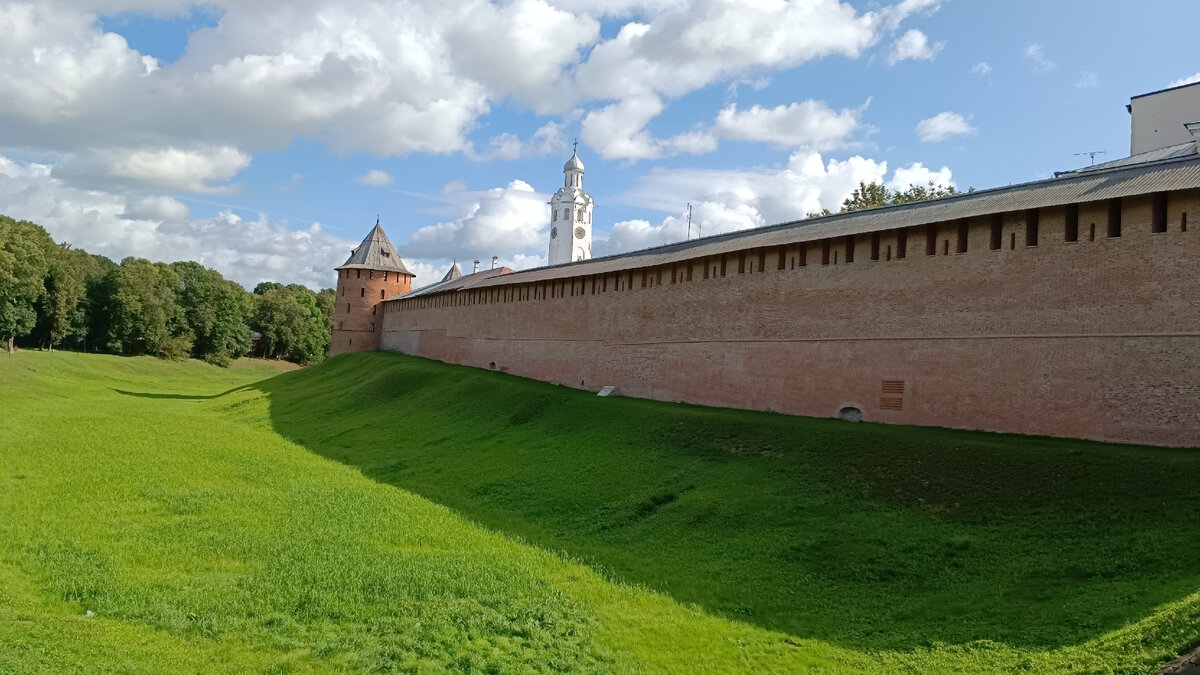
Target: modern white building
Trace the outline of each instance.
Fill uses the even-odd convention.
[[[551,228],[548,257],[549,265],[555,265],[590,259],[592,255],[592,224],[593,200],[582,186],[584,166],[575,152],[564,166],[564,186],[555,193],[551,200]]]

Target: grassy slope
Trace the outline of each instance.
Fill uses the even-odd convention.
[[[279,378],[261,386],[271,399],[271,421],[280,434],[374,477],[446,504],[489,526],[587,561],[619,579],[637,582],[724,616],[888,658],[924,659],[928,650],[957,660],[962,650],[1019,665],[1029,658],[1065,667],[1077,659],[1128,669],[1144,668],[1200,640],[1200,499],[1194,488],[1200,452],[893,426],[865,425],[622,399],[607,399],[497,374],[379,353],[334,360],[321,368]]]
[[[0,672],[309,670],[382,668],[561,671],[1007,670],[1145,671],[1200,639],[1200,508],[1192,488],[1200,455],[1189,453],[829,422],[593,397],[507,377],[382,354],[357,355],[248,386],[270,372],[71,354],[24,353],[0,361]],[[488,526],[589,561],[591,568],[483,529],[411,492],[440,500]],[[283,437],[408,490],[378,484]],[[605,577],[650,584],[662,594],[608,581]]]

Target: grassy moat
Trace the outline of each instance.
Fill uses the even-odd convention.
[[[284,672],[388,670],[431,672],[947,672],[1150,672],[1200,640],[1200,452],[813,419],[596,396],[504,375],[383,353],[348,355],[309,369],[281,374],[259,361],[224,370],[202,364],[26,351],[0,360],[0,672]]]

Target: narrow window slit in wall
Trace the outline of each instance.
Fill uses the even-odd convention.
[[[727,269],[727,260],[725,255],[723,254],[720,261],[720,276],[725,278]]]
[[[693,279],[693,264],[689,261],[686,271],[686,281],[691,282]]]
[[[1095,232],[1096,228],[1095,223],[1091,223],[1089,233],[1089,241],[1095,241]]]
[[[950,243],[948,239],[947,239],[943,241],[943,255],[948,255],[949,251],[949,243]]]
[[[963,219],[958,222],[956,236],[956,253],[966,253],[968,250],[968,240],[969,224],[966,219]]]
[[[998,250],[1002,249],[1003,218],[1002,214],[993,214],[990,225],[990,250]]]
[[[830,243],[827,239],[822,241],[821,262],[822,265],[830,265]]]
[[[1078,204],[1071,204],[1066,207],[1064,237],[1066,242],[1078,242]]]
[[[786,246],[779,246],[777,250],[778,254],[778,265],[777,269],[782,270],[786,269]]]
[[[892,257],[892,247],[889,243],[886,248],[886,261],[891,261]]]
[[[1164,192],[1153,193],[1152,200],[1152,225],[1151,229],[1152,233],[1165,233],[1167,230],[1167,194]]]
[[[360,289],[360,297],[365,297],[365,287],[361,288]]]
[[[740,252],[738,256],[738,274],[745,274],[746,270],[746,261],[744,252]]]
[[[1015,239],[1016,233],[1014,232],[1010,234],[1010,250],[1015,250]]]
[[[1187,213],[1182,211],[1181,216],[1181,232],[1187,232]]]
[[[807,264],[807,253],[808,243],[800,243],[798,251],[799,266],[804,268]]]
[[[908,231],[905,229],[901,229],[897,234],[897,259],[905,259],[907,252],[907,245]]]
[[[855,243],[855,239],[854,235],[848,235],[845,239],[845,262],[849,264],[854,262]]]
[[[661,287],[662,283],[662,277],[663,273],[661,268],[656,269],[656,285]]]
[[[838,264],[838,256],[839,252],[835,250],[833,253],[833,264],[836,265]]]
[[[880,234],[877,232],[871,235],[870,254],[870,258],[873,262],[879,260],[880,248]]]
[[[1122,224],[1122,214],[1121,210],[1122,206],[1121,198],[1115,198],[1108,201],[1108,212],[1107,235],[1110,238],[1118,238],[1121,236]]]
[[[765,271],[766,263],[766,249],[760,249],[758,259],[758,272],[762,273],[761,272]]]
[[[926,226],[926,255],[931,256],[936,255],[936,246],[937,228],[936,224],[930,224]]]
[[[1037,209],[1030,209],[1026,211],[1026,230],[1025,243],[1027,247],[1035,247],[1038,245],[1039,233],[1039,213]]]

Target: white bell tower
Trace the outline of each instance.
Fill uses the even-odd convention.
[[[575,151],[564,167],[564,186],[555,193],[551,200],[551,229],[548,258],[550,266],[592,258],[592,224],[593,200],[582,187],[584,165],[577,157],[577,142]]]

